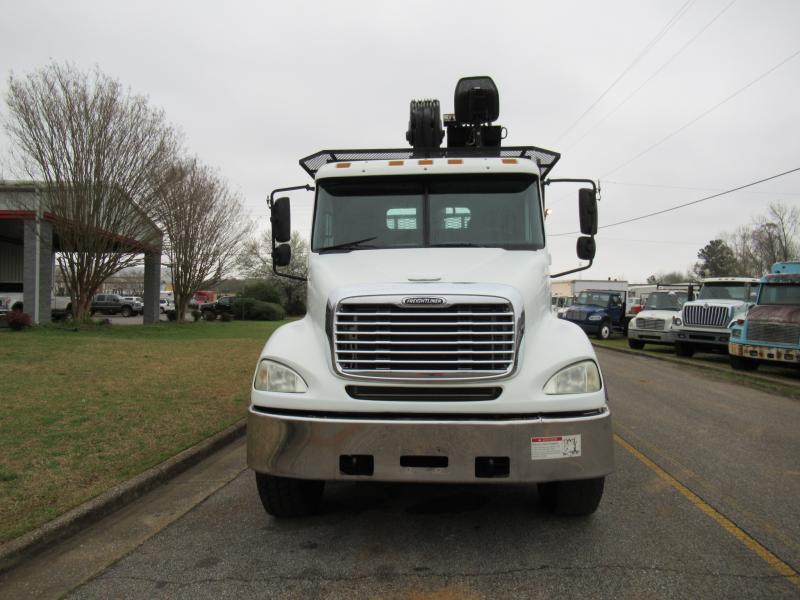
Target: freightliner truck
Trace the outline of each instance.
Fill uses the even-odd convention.
[[[749,310],[745,318],[739,318],[732,327],[728,348],[732,367],[739,370],[755,370],[761,362],[772,362],[788,365],[800,365],[800,262],[779,262],[772,265],[771,273],[761,278],[756,305]]]
[[[253,379],[247,429],[248,464],[256,473],[257,489],[266,512],[278,517],[301,516],[317,509],[327,480],[459,483],[537,483],[543,505],[561,514],[586,515],[595,511],[602,496],[605,478],[613,469],[612,426],[605,385],[592,346],[582,330],[550,314],[550,278],[579,270],[550,274],[551,258],[544,229],[544,191],[547,184],[585,182],[590,186],[577,191],[581,236],[577,244],[578,259],[593,261],[597,226],[597,189],[593,181],[547,179],[560,154],[531,146],[501,147],[497,89],[489,77],[460,79],[455,91],[455,114],[441,118],[437,100],[412,101],[406,149],[322,150],[299,161],[316,185],[277,189],[270,196],[274,271],[279,275],[291,259],[289,198],[276,194],[304,188],[316,191],[308,268],[308,315],[276,330],[262,350]]]

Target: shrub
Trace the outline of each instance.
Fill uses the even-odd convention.
[[[169,310],[168,309],[165,313],[169,321],[176,321],[177,319],[177,311],[173,309]]]
[[[288,315],[295,316],[302,316],[306,314],[306,304],[305,299],[301,298],[297,298],[289,302],[286,303],[285,308]]]
[[[252,319],[257,320],[274,321],[286,319],[286,312],[283,307],[279,304],[274,303],[257,301],[253,311]]]
[[[233,307],[233,317],[238,319],[251,320],[282,320],[286,318],[286,312],[281,305],[275,303],[265,302],[252,298],[240,298],[235,300]]]
[[[22,301],[17,301],[13,303],[11,307],[11,311],[18,312],[22,312],[24,308],[23,303]]]
[[[31,326],[31,316],[19,310],[12,310],[7,316],[8,327],[13,330],[18,331]]]
[[[220,320],[225,322],[229,322],[233,320],[233,316],[229,313],[222,313],[220,316]]]
[[[194,321],[196,322],[201,318],[202,314],[199,310],[195,309],[191,310],[191,315]]]
[[[283,297],[281,291],[273,284],[267,281],[257,281],[244,286],[241,296],[247,298],[252,298],[256,300],[278,304],[283,304]]]

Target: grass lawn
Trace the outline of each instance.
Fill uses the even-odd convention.
[[[0,544],[22,534],[236,422],[245,415],[251,378],[258,354],[268,336],[283,322],[201,322],[197,323],[90,327],[76,331],[53,326],[18,332],[0,329],[0,532]]]
[[[643,350],[634,350],[630,349],[626,338],[615,337],[607,340],[591,339],[592,343],[599,347],[607,347],[623,349],[633,354],[646,354],[677,363],[695,367],[712,366],[715,370],[703,369],[704,373],[711,378],[739,383],[757,389],[794,398],[800,400],[800,370],[791,366],[786,366],[767,364],[761,364],[756,372],[743,372],[733,370],[727,354],[707,353],[698,352],[691,358],[681,358],[676,355],[672,346],[647,344]]]

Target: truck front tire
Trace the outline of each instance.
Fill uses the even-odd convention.
[[[631,349],[640,350],[644,348],[645,346],[645,342],[638,340],[632,339],[628,339],[628,344]]]
[[[597,333],[597,338],[601,340],[606,340],[610,338],[611,334],[611,324],[605,320],[600,326]]]
[[[120,312],[121,316],[126,318],[131,316],[132,315],[132,311],[131,307],[127,306],[123,306]]]
[[[758,362],[754,359],[732,355],[730,355],[730,364],[734,370],[745,371],[752,371],[758,369]]]
[[[317,511],[321,501],[324,489],[324,481],[294,479],[264,474],[256,472],[256,480],[259,496],[266,512],[277,518],[286,518],[307,516]]]
[[[590,479],[538,483],[538,490],[541,501],[548,511],[565,516],[587,516],[595,512],[599,504],[603,494],[605,477]]]
[[[681,357],[685,357],[689,358],[693,356],[694,352],[694,347],[690,344],[686,342],[675,342],[675,351],[677,356]]]
[[[216,319],[216,314],[212,311],[208,309],[207,309],[202,312],[202,316],[205,321],[212,321]]]

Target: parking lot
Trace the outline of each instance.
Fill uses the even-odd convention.
[[[199,466],[171,488],[174,498],[189,496],[195,485],[214,485],[207,499],[169,519],[163,489],[125,509],[139,525],[157,523],[152,536],[141,544],[124,530],[125,517],[111,519],[67,544],[67,551],[56,548],[0,582],[0,596],[57,596],[82,582],[71,575],[78,564],[89,579],[67,597],[78,599],[121,597],[178,598],[259,597],[418,598],[575,597],[790,598],[800,595],[800,531],[796,502],[800,494],[800,461],[797,456],[799,404],[794,400],[706,377],[702,372],[679,365],[599,349],[598,353],[607,380],[616,434],[616,472],[608,478],[605,496],[597,513],[589,519],[555,518],[540,506],[534,486],[457,486],[342,483],[328,485],[322,513],[308,519],[277,521],[266,516],[259,503],[252,473],[246,469],[242,442],[218,454],[216,470]],[[102,531],[114,538],[107,552],[93,548]]]

